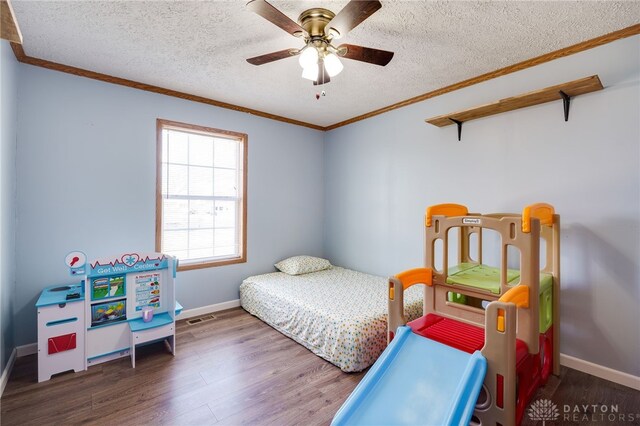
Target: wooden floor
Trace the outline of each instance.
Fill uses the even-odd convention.
[[[136,369],[132,369],[128,358],[94,366],[85,372],[61,374],[44,383],[37,384],[37,361],[35,355],[18,359],[1,400],[1,425],[48,424],[62,424],[141,425],[145,424],[194,425],[268,425],[327,425],[342,403],[362,377],[363,373],[347,374],[238,308],[216,313],[217,319],[195,325],[180,321],[177,328],[177,355],[173,358],[160,343],[138,349]],[[537,397],[551,399],[560,407],[564,404],[618,404],[620,413],[634,412],[639,421],[623,423],[640,425],[640,392],[564,368],[561,377],[552,379]],[[547,424],[586,424],[572,421],[566,422],[547,422]],[[525,425],[537,424],[527,419]]]

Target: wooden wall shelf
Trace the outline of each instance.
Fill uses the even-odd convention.
[[[565,121],[568,120],[570,101],[572,97],[604,89],[598,75],[588,77],[549,87],[507,98],[491,103],[460,111],[434,117],[426,119],[425,121],[436,126],[441,127],[457,124],[458,128],[458,140],[460,140],[462,125],[464,122],[497,114],[562,99],[564,106]]]

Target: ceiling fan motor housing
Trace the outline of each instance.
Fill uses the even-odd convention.
[[[334,18],[335,14],[328,9],[320,8],[312,8],[301,13],[298,19],[298,22],[303,29],[309,34],[310,38],[319,37],[325,37],[325,33],[324,30],[327,24]]]

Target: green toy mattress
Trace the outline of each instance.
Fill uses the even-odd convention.
[[[452,284],[463,285],[487,291],[496,294],[500,294],[500,268],[492,267],[486,265],[470,263],[462,263],[449,269],[446,284]],[[540,293],[552,286],[552,274],[540,274]],[[520,270],[507,269],[507,284],[518,283],[520,275]]]

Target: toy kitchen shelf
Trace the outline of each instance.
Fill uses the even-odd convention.
[[[564,107],[564,115],[565,121],[568,121],[570,102],[570,98],[580,95],[604,89],[598,75],[594,75],[587,77],[561,84],[503,99],[487,104],[447,114],[429,118],[425,120],[426,122],[439,127],[443,127],[455,124],[458,126],[458,140],[461,139],[462,124],[468,121],[514,110],[562,99]]]

